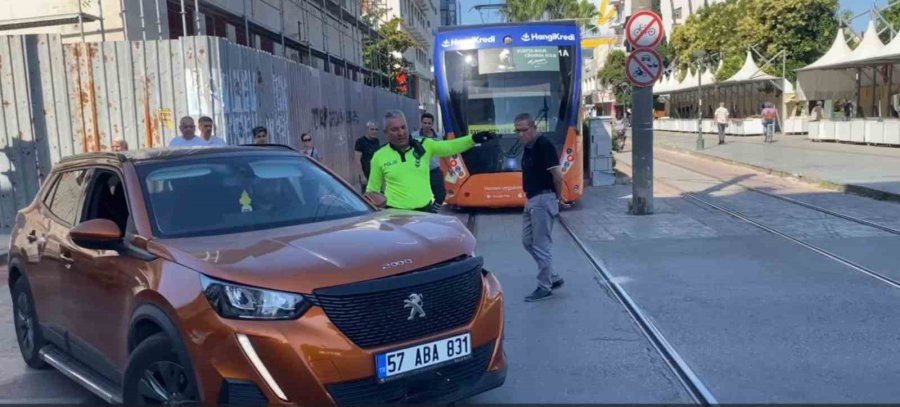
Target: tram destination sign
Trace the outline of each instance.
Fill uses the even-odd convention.
[[[559,57],[569,55],[569,50],[554,46],[538,46],[536,47],[509,47],[484,49],[478,50],[478,68],[479,74],[487,74],[511,72],[550,71],[559,71]]]

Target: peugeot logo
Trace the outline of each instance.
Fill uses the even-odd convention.
[[[423,296],[420,294],[414,293],[409,295],[408,299],[404,300],[404,308],[410,308],[410,314],[407,320],[413,320],[417,313],[421,319],[426,315],[423,308]]]
[[[411,265],[413,262],[413,260],[408,258],[406,259],[385,263],[381,269],[385,270],[402,266],[407,265]]]

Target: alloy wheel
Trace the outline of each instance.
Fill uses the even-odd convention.
[[[147,404],[157,404],[170,405],[193,404],[198,402],[191,382],[183,366],[169,361],[158,361],[145,369],[139,381],[138,386],[141,401]]]
[[[23,292],[20,292],[16,300],[17,304],[17,312],[15,313],[16,325],[18,329],[18,336],[19,342],[25,354],[31,354],[34,350],[34,322],[31,316],[29,301],[27,294]]]

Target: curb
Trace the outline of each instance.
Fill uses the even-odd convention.
[[[653,146],[665,150],[683,153],[700,158],[747,168],[760,172],[781,177],[796,180],[817,187],[834,191],[861,196],[878,200],[900,203],[900,194],[878,190],[858,185],[850,184],[842,184],[814,177],[802,175],[780,170],[755,165],[696,151],[690,150],[675,146],[667,145],[656,145]]]

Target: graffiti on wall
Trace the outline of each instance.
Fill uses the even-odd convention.
[[[337,109],[330,109],[326,107],[320,107],[316,108],[312,108],[311,111],[314,122],[314,129],[318,130],[322,128],[326,129],[330,128],[334,128],[347,125],[354,125],[359,123],[359,115],[357,111],[352,109],[343,110]]]
[[[255,76],[250,70],[240,69],[231,69],[222,71],[223,112],[225,119],[229,138],[237,143],[249,143],[252,128],[259,125],[257,115],[258,108],[256,88],[254,82]]]

